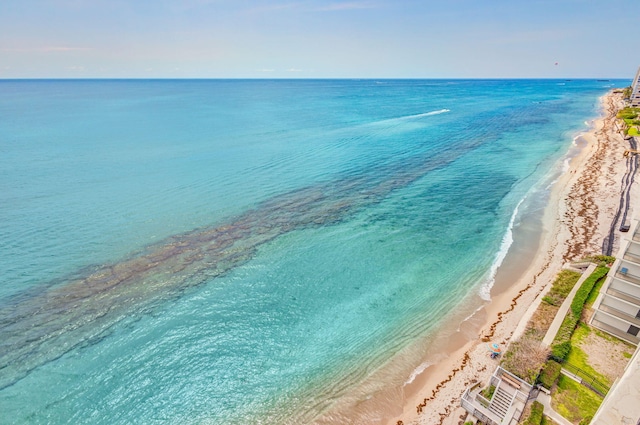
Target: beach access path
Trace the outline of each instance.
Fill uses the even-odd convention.
[[[592,262],[584,272],[560,307],[552,323],[544,337],[542,343],[549,347],[550,347],[557,333],[561,326],[575,296],[582,283],[596,270],[597,265]]]
[[[549,417],[558,424],[563,425],[573,425],[573,423],[568,420],[554,410],[551,405],[551,396],[544,393],[541,391],[537,397],[537,401],[541,403],[544,407],[544,414]]]

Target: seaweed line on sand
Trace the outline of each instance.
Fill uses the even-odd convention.
[[[439,383],[432,392],[431,397],[423,399],[425,400],[417,406],[417,413],[420,414],[426,406],[428,402],[436,398],[436,396],[444,386],[454,378],[458,372],[462,371],[470,362],[471,358],[468,350],[464,355],[460,366],[452,370],[452,373],[448,375],[448,377]],[[448,412],[445,416],[448,416]],[[445,410],[450,410],[449,408]],[[439,415],[442,417],[442,414]]]

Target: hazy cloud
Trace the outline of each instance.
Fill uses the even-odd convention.
[[[263,12],[283,10],[292,10],[294,9],[302,11],[318,11],[325,12],[339,11],[356,10],[371,9],[379,7],[376,3],[368,1],[336,2],[320,6],[311,1],[292,1],[294,2],[279,3],[256,7],[249,10],[249,12]]]
[[[329,5],[321,7],[316,10],[320,11],[337,11],[352,10],[371,9],[379,7],[371,2],[341,2],[339,3],[333,3]]]
[[[249,9],[247,12],[252,13],[257,13],[274,11],[294,9],[298,9],[303,7],[309,3],[307,2],[303,2],[297,1],[299,2],[278,3],[264,6],[260,6]]]
[[[86,51],[93,50],[92,48],[84,47],[59,46],[58,46],[45,46],[47,47],[24,48],[0,48],[0,51],[5,52],[59,52],[82,51]]]

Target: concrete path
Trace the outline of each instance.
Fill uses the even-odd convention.
[[[565,418],[555,411],[551,406],[551,397],[541,391],[537,397],[537,401],[544,405],[544,414],[550,418],[558,424],[563,425],[574,425],[570,421]]]
[[[552,343],[568,311],[574,298],[576,293],[582,284],[593,272],[596,269],[597,265],[592,263],[582,275],[562,304],[555,317],[542,342],[547,346],[551,346]]]

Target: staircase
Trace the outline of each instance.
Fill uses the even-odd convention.
[[[491,412],[497,415],[502,419],[505,417],[512,403],[513,398],[513,394],[509,393],[505,388],[504,385],[499,385],[496,389],[488,408]]]

